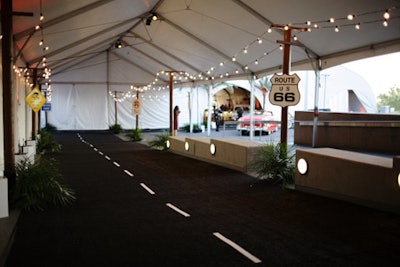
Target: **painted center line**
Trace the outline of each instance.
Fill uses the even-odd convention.
[[[124,170],[124,172],[128,175],[132,177],[134,176],[132,173],[127,170]]]
[[[190,214],[187,213],[178,208],[170,203],[168,203],[165,205],[177,212],[185,217],[190,217]]]
[[[140,184],[146,191],[152,195],[153,195],[156,193],[148,187],[143,183],[140,183]]]
[[[120,164],[114,161],[113,163],[115,166],[120,167]]]
[[[213,235],[233,248],[246,257],[254,263],[261,263],[262,261],[258,258],[250,253],[246,250],[241,247],[234,242],[224,236],[218,232],[214,232]]]

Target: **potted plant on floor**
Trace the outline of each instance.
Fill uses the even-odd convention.
[[[294,189],[295,165],[295,151],[294,146],[288,147],[286,144],[278,143],[276,144],[268,144],[262,147],[258,151],[258,159],[251,165],[251,169],[256,173],[257,178],[264,180],[270,183],[277,184],[281,184],[283,188],[290,189]]]

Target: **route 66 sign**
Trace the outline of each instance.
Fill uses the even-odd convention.
[[[289,75],[285,74],[281,75],[274,74],[271,79],[272,87],[269,95],[269,99],[272,105],[277,105],[283,107],[297,105],[300,100],[300,93],[298,88],[298,84],[300,80],[297,74]]]

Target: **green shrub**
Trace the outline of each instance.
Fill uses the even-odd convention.
[[[277,183],[281,184],[283,188],[294,188],[295,166],[295,151],[294,146],[288,148],[287,144],[278,143],[276,144],[269,144],[260,148],[257,153],[258,159],[251,165],[251,169],[255,171],[259,179],[265,180],[271,183]]]
[[[51,132],[56,131],[57,129],[55,126],[49,123],[46,123],[46,126],[42,129],[49,132]]]
[[[151,148],[163,150],[163,151],[168,149],[167,144],[167,142],[170,136],[170,133],[166,131],[164,131],[163,134],[159,135],[156,135],[154,140],[149,141],[148,144]]]
[[[143,139],[142,132],[140,129],[134,129],[130,131],[127,135],[130,139],[132,141],[141,141]]]
[[[39,135],[36,141],[36,146],[37,154],[39,154],[44,155],[44,154],[60,152],[62,148],[61,144],[56,141],[53,136],[49,131],[42,129],[40,132],[40,137]]]
[[[193,124],[193,132],[201,132],[201,129],[198,124]],[[183,130],[184,128],[185,132],[190,132],[190,124],[187,124],[183,126],[182,128]]]
[[[115,124],[110,126],[109,125],[109,129],[112,133],[117,134],[121,133],[123,130],[121,125],[119,124]]]
[[[55,159],[45,159],[43,157],[35,163],[31,163],[27,158],[17,164],[16,165],[16,183],[11,194],[11,204],[18,209],[29,211],[42,211],[54,206],[68,206],[76,199],[74,191],[64,184],[62,177],[58,170]]]

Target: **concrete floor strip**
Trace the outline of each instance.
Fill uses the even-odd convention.
[[[214,232],[213,235],[236,250],[240,253],[246,257],[254,263],[261,263],[262,261],[258,258],[253,255],[246,250],[241,247],[234,242],[224,236],[218,232]]]
[[[146,191],[152,195],[153,195],[156,193],[152,190],[147,186],[143,183],[140,183],[140,184]]]
[[[190,214],[187,213],[178,208],[170,203],[168,203],[165,205],[177,212],[185,217],[190,217]]]

